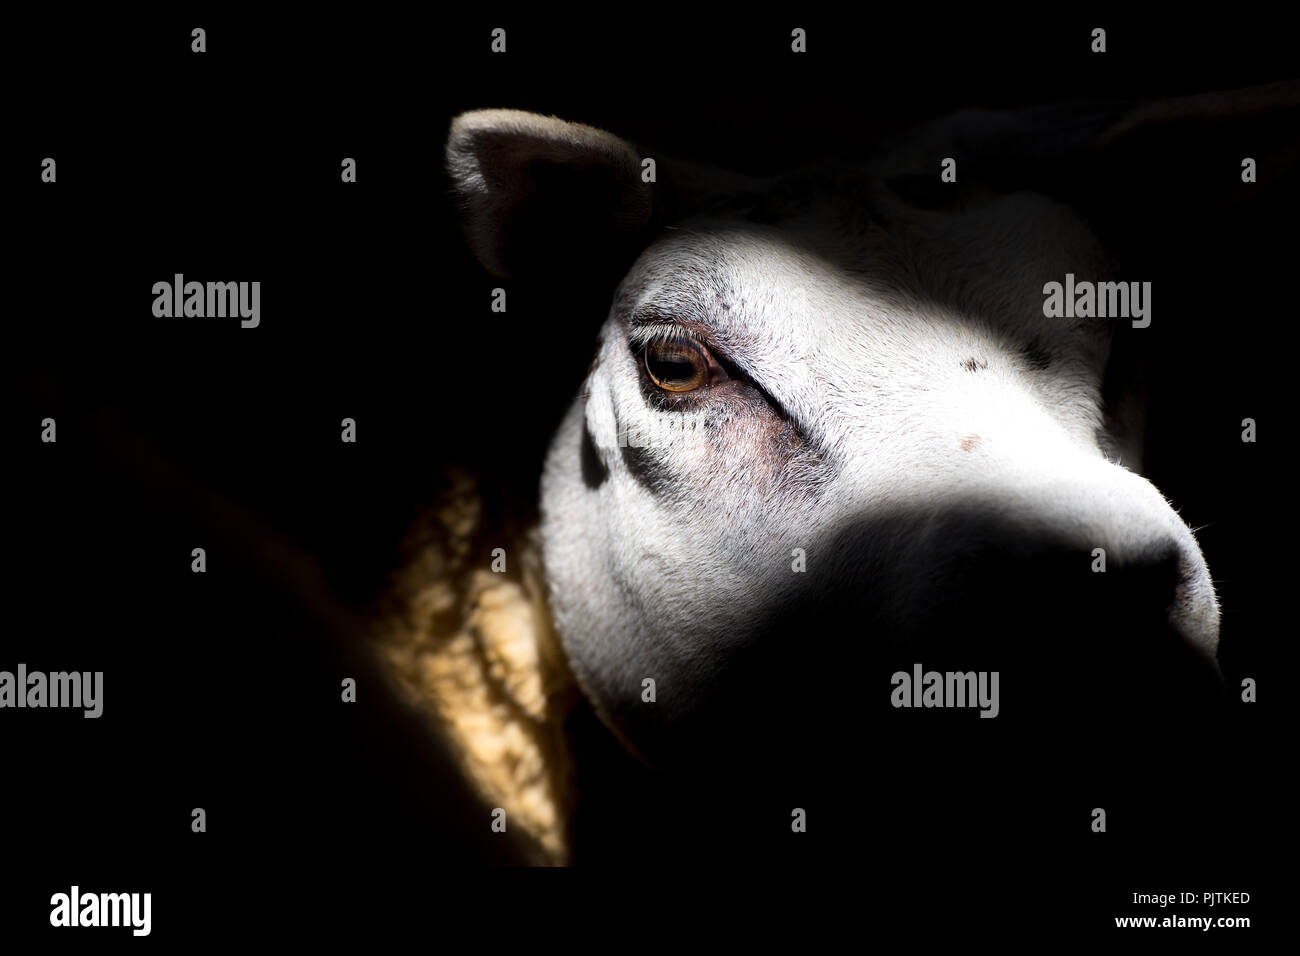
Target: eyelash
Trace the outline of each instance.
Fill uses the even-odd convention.
[[[712,349],[698,337],[680,325],[663,324],[665,325],[643,326],[633,329],[629,336],[629,343],[635,353],[642,354],[652,345],[670,343],[680,341],[687,341],[713,355]]]

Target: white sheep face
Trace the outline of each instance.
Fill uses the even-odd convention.
[[[622,280],[603,328],[591,371],[552,444],[542,481],[542,542],[552,612],[570,665],[600,714],[630,748],[656,761],[684,746],[745,732],[749,717],[778,699],[816,700],[836,670],[849,687],[870,656],[889,647],[911,657],[943,647],[978,656],[979,635],[996,634],[997,661],[1029,641],[1087,644],[1089,630],[1121,624],[1167,631],[1208,661],[1217,651],[1218,609],[1208,571],[1194,536],[1155,487],[1137,473],[1138,455],[1109,425],[1101,394],[1115,319],[1045,317],[1044,286],[1071,273],[1099,281],[1108,277],[1102,248],[1069,208],[1034,193],[977,193],[940,212],[912,207],[863,170],[787,182],[781,199],[752,189],[736,203],[717,196],[654,236]],[[636,153],[607,134],[497,110],[453,126],[452,166],[471,201],[493,202],[493,191],[519,178],[472,165],[509,152],[469,148],[474,136],[504,127],[589,152],[591,137],[633,176]],[[493,216],[480,215],[470,237],[491,267]],[[1111,591],[1096,591],[1098,548],[1103,554]]]

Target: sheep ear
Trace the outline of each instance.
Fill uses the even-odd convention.
[[[1076,202],[1104,202],[1118,191],[1144,193],[1151,187],[1164,188],[1184,198],[1186,187],[1224,182],[1239,186],[1236,175],[1223,177],[1221,149],[1234,142],[1258,160],[1260,186],[1268,186],[1296,173],[1294,128],[1300,108],[1300,81],[1286,81],[1244,89],[1138,102],[1078,102],[1019,110],[968,109],[942,118],[903,135],[873,161],[872,172],[892,185],[929,187],[937,180],[936,156],[958,156],[964,181],[1003,191],[1031,189]],[[949,197],[956,191],[940,187]]]
[[[1280,129],[1293,130],[1294,111],[1300,108],[1300,81],[1291,80],[1239,89],[1135,103],[1103,131],[1095,145],[1101,150],[1126,141],[1136,133],[1154,130],[1169,130],[1180,131],[1189,128],[1202,135],[1208,125],[1214,124],[1216,132],[1226,129],[1226,124],[1262,121]]]
[[[510,277],[615,267],[616,260],[628,254],[651,217],[651,186],[642,179],[641,158],[630,144],[611,134],[591,127],[523,111],[494,109],[467,112],[453,119],[446,147],[446,163],[469,245],[483,266],[496,276]]]

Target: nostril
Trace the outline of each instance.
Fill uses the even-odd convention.
[[[1033,593],[1022,608],[1011,615],[1005,647],[1017,647],[1016,656],[1037,641],[1042,652],[1039,659],[1069,673],[1068,684],[1081,696],[1093,702],[1104,700],[1112,712],[1161,714],[1209,699],[1215,693],[1213,674],[1179,625],[1182,600],[1191,571],[1181,549],[1172,540],[1134,552],[1109,551],[1104,567],[1091,553],[1075,549],[1028,558],[1027,580]]]
[[[1178,549],[1171,544],[1118,560],[1111,560],[1104,570],[1095,570],[1090,566],[1090,573],[1084,586],[1090,599],[1098,602],[1097,610],[1129,626],[1166,623],[1177,599],[1178,587],[1183,573]]]

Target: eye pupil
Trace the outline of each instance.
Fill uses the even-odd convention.
[[[652,362],[652,371],[656,378],[665,382],[690,381],[695,374],[693,365],[687,360],[662,359]]]
[[[657,386],[672,391],[689,391],[700,387],[705,383],[708,373],[708,363],[704,355],[692,346],[676,343],[663,343],[647,346],[645,362],[646,369]]]

